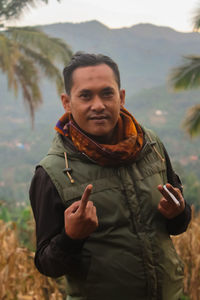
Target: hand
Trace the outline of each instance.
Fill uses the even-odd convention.
[[[178,188],[174,188],[171,184],[167,183],[166,186],[169,191],[176,197],[180,204],[180,206],[174,203],[170,196],[164,189],[162,185],[158,185],[158,189],[163,196],[160,200],[159,204],[158,205],[158,209],[162,215],[169,219],[171,219],[177,216],[181,213],[182,213],[185,207],[185,202],[182,195],[180,190]]]
[[[86,188],[84,192],[80,201],[77,201],[73,203],[70,207],[66,209],[64,213],[65,227],[65,231],[68,236],[73,239],[83,239],[87,237],[92,233],[93,233],[98,226],[98,219],[96,213],[96,207],[94,206],[92,201],[89,201],[89,197],[93,186],[90,183]]]

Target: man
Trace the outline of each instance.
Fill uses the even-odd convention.
[[[182,195],[181,184],[173,170],[165,148],[157,136],[149,130],[142,128],[132,115],[124,108],[125,92],[120,86],[120,77],[117,65],[108,56],[80,53],[76,53],[64,71],[66,93],[60,96],[66,113],[58,122],[55,128],[57,132],[48,154],[40,163],[36,170],[30,189],[30,198],[36,222],[37,248],[35,259],[36,266],[40,272],[48,276],[56,277],[66,275],[68,300],[123,300],[178,300],[182,290],[183,265],[176,253],[170,238],[170,234],[179,234],[185,231],[191,218],[191,212]],[[178,201],[178,206],[163,188],[164,183]]]

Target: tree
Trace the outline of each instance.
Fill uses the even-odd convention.
[[[181,90],[193,88],[200,88],[200,56],[196,55],[184,56],[184,64],[172,70],[170,78],[172,84],[175,90]],[[186,118],[183,124],[186,130],[191,136],[200,135],[200,104],[198,104],[193,106],[189,109],[187,113]],[[200,31],[200,7],[196,12],[193,19],[194,31]]]
[[[63,80],[59,69],[55,64],[55,62],[61,62],[65,64],[68,62],[72,54],[70,47],[60,39],[50,37],[36,27],[9,27],[7,25],[10,20],[17,19],[30,7],[43,2],[47,4],[49,0],[0,0],[0,69],[6,74],[8,81],[8,85],[10,89],[14,90],[16,95],[20,87],[22,91],[24,100],[29,109],[33,126],[35,109],[42,103],[42,97],[39,85],[41,74],[44,74],[46,77],[55,82],[59,94],[63,91]]]

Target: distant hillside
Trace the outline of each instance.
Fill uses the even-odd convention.
[[[181,33],[165,27],[160,27],[149,24],[140,24],[129,28],[111,29],[96,21],[77,24],[68,23],[43,26],[40,28],[52,36],[63,39],[69,43],[74,51],[80,50],[110,55],[119,65],[121,72],[122,84],[126,89],[127,94],[126,101],[126,106],[142,124],[155,130],[163,141],[173,160],[178,162],[186,170],[186,174],[192,171],[200,178],[200,139],[192,140],[182,131],[181,124],[188,107],[200,102],[200,90],[180,93],[173,93],[167,86],[166,78],[171,68],[180,62],[182,55],[200,53],[200,35],[196,33]],[[0,200],[13,200],[20,202],[28,199],[28,187],[36,165],[47,151],[54,132],[54,125],[63,112],[59,97],[54,86],[41,78],[44,103],[36,114],[35,131],[31,130],[30,121],[22,99],[21,94],[16,98],[12,92],[8,92],[6,79],[4,75],[0,74],[0,196]]]
[[[65,40],[72,48],[73,52],[80,50],[90,52],[104,53],[114,58],[119,65],[121,72],[123,85],[127,90],[128,96],[138,91],[142,88],[149,88],[164,84],[171,68],[181,62],[182,55],[199,53],[200,49],[200,37],[198,33],[181,33],[167,27],[161,27],[150,24],[140,24],[127,28],[115,29],[111,29],[96,21],[75,24],[71,23],[62,23],[43,26],[39,27],[48,34],[55,37]]]

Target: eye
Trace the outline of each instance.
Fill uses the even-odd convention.
[[[91,94],[87,92],[82,92],[84,93],[81,93],[79,97],[84,100],[89,100],[91,98]]]
[[[112,97],[114,94],[112,90],[106,90],[102,92],[103,97],[108,98]]]

